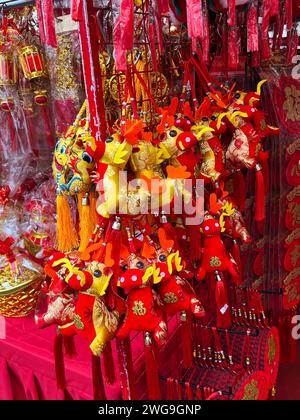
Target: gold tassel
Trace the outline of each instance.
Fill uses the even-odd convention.
[[[66,252],[70,251],[78,246],[78,238],[73,224],[70,206],[69,205],[68,198],[62,194],[58,194],[56,199],[57,211],[57,223],[56,228],[57,232],[57,244],[58,250],[62,252]]]
[[[82,207],[80,212],[79,210],[80,218],[80,244],[79,251],[82,252],[86,249],[89,242],[89,240],[93,231],[91,224],[89,196],[87,192],[82,199],[82,203],[81,201]]]

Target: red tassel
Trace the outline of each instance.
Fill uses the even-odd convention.
[[[116,379],[114,362],[112,350],[111,342],[108,342],[106,345],[104,350],[102,354],[103,358],[104,367],[106,382],[111,385],[115,383]]]
[[[193,359],[192,338],[191,321],[186,312],[182,312],[181,315],[181,327],[182,335],[183,357],[183,364],[185,368],[189,368],[193,366]]]
[[[260,221],[264,220],[265,214],[265,194],[264,179],[263,174],[261,168],[260,169],[256,169],[256,175],[255,204],[255,219],[256,221]]]
[[[65,352],[70,358],[74,357],[76,355],[76,351],[74,341],[74,336],[63,336],[63,341]]]
[[[105,388],[104,386],[101,368],[100,358],[98,356],[92,355],[92,375],[93,385],[94,399],[97,400],[106,400]]]
[[[216,276],[215,295],[215,297],[217,309],[217,324],[216,322],[217,327],[222,328],[228,328],[231,324],[231,317],[229,303],[228,296],[226,288],[224,281],[220,276],[218,273]]]
[[[158,369],[158,364],[156,359],[154,350],[152,346],[152,342],[149,333],[145,333],[145,357],[146,375],[148,391],[148,398],[151,400],[157,400],[161,398],[159,378]]]
[[[63,347],[63,338],[61,334],[57,333],[55,337],[54,346],[54,350],[55,368],[57,385],[59,389],[65,389],[66,385],[65,372],[64,362]]]
[[[133,367],[132,356],[131,352],[130,339],[126,338],[125,340],[116,340],[116,345],[117,351],[119,372],[122,392],[122,400],[132,400],[136,399],[134,382]]]
[[[240,248],[236,240],[233,240],[233,246],[231,252],[232,256],[236,263],[238,267],[239,273],[242,273],[242,264],[240,252]]]
[[[247,190],[244,176],[242,172],[238,171],[234,176],[233,180],[234,186],[234,196],[237,203],[240,211],[242,212],[245,210],[246,192]]]

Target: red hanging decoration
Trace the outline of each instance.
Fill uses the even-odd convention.
[[[145,357],[146,375],[148,392],[148,396],[150,400],[161,399],[160,388],[158,369],[158,364],[155,355],[151,338],[149,333],[145,333],[145,351],[144,353]]]
[[[247,50],[250,52],[258,51],[259,50],[258,39],[258,23],[257,8],[253,5],[251,5],[248,12],[247,19]]]

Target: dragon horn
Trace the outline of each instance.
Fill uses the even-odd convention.
[[[217,128],[220,129],[222,119],[230,113],[226,112],[223,112],[225,113],[221,113],[218,117],[217,122]]]
[[[267,82],[267,81],[268,80],[264,79],[262,80],[258,83],[256,93],[259,95],[261,95],[261,88],[263,84]]]
[[[201,129],[196,135],[197,139],[200,140],[201,140],[201,138],[203,135],[204,134],[207,132],[214,132],[214,129],[210,127],[205,127]]]

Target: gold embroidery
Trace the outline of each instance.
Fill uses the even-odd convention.
[[[210,262],[210,266],[213,267],[217,267],[221,266],[221,262],[219,258],[217,256],[213,256],[212,258],[211,256]]]
[[[285,87],[284,91],[285,95],[285,99],[283,103],[283,109],[286,113],[286,116],[287,120],[294,121],[300,121],[300,93],[295,85],[292,85]]]
[[[259,389],[257,388],[258,382],[254,380],[252,380],[251,383],[246,384],[244,390],[244,395],[242,399],[243,400],[258,400],[259,394]]]
[[[178,299],[176,295],[172,292],[167,292],[169,293],[165,293],[164,297],[164,301],[167,303],[174,303],[178,302]]]
[[[82,321],[81,320],[80,316],[77,314],[75,314],[74,317],[74,323],[77,329],[83,330],[84,329],[84,325]]]
[[[147,312],[146,307],[145,309],[144,305],[142,301],[134,301],[134,306],[132,307],[132,311],[133,311],[135,315],[142,316],[144,316]]]
[[[268,344],[268,362],[270,366],[273,362],[274,362],[276,354],[276,344],[275,339],[273,334],[269,337]]]

